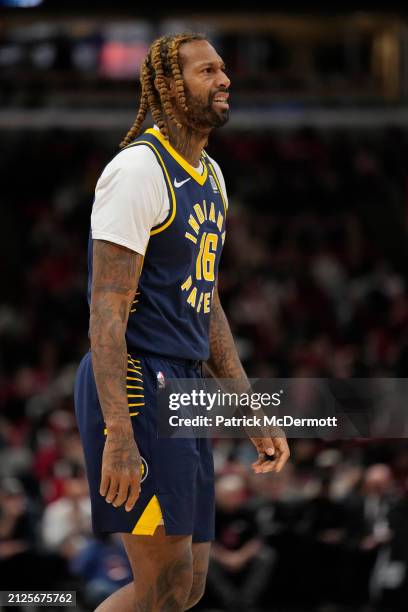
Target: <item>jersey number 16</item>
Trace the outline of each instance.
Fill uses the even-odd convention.
[[[215,277],[214,272],[215,263],[218,241],[218,235],[210,232],[205,232],[202,234],[199,251],[196,261],[196,278],[199,280],[203,279],[207,281],[214,281]]]

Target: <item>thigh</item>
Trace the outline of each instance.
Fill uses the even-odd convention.
[[[156,371],[164,371],[167,377],[178,373],[166,361],[147,358],[129,357],[128,371],[126,379],[129,413],[142,462],[141,492],[132,512],[126,512],[123,506],[119,508],[107,503],[99,492],[106,431],[93,373],[91,356],[89,352],[81,362],[77,375],[75,389],[75,402],[76,414],[84,450],[91,501],[93,529],[95,533],[112,532],[146,535],[153,535],[157,525],[164,524],[169,536],[187,536],[193,534],[198,454],[195,440],[183,439],[158,439],[156,425]]]
[[[136,593],[136,599],[139,605],[143,602],[146,608],[162,610],[167,609],[178,609],[173,603],[178,602],[182,604],[187,601],[191,588],[193,577],[193,560],[191,536],[166,536],[164,526],[159,526],[153,536],[134,535],[125,533],[121,535],[132,568]]]

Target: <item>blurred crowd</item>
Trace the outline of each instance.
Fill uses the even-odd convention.
[[[408,132],[395,129],[380,132],[318,131],[307,128],[294,132],[241,133],[228,131],[215,133],[208,150],[224,170],[230,203],[226,242],[219,279],[220,293],[244,364],[250,377],[404,377],[408,360],[408,316],[406,223],[408,207]],[[131,579],[130,567],[117,536],[96,539],[91,533],[89,504],[82,452],[73,410],[72,390],[77,364],[89,347],[86,293],[86,248],[94,186],[103,167],[115,153],[121,134],[51,130],[25,133],[3,132],[0,167],[3,183],[0,321],[0,576],[5,588],[25,588],[71,588],[78,591],[80,609],[91,610],[108,594]],[[291,440],[291,462],[281,475],[252,475],[248,469],[255,456],[248,441],[218,440],[213,444],[216,468],[217,528],[206,595],[199,607],[227,610],[328,610],[372,611],[405,610],[408,587],[408,443],[404,440],[356,440],[333,442],[318,440]]]

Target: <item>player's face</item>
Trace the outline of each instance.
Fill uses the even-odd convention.
[[[186,102],[188,109],[186,120],[191,127],[205,130],[223,126],[229,119],[228,89],[230,85],[230,79],[226,76],[224,62],[208,41],[195,41],[183,44],[180,49],[180,63],[182,68],[185,88]]]

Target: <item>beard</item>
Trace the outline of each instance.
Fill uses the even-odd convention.
[[[201,130],[205,130],[222,127],[229,121],[229,109],[219,110],[217,111],[213,106],[213,101],[215,97],[220,91],[225,91],[219,89],[210,91],[207,100],[201,97],[193,95],[185,84],[185,90],[186,104],[188,108],[187,117],[187,121],[190,127]]]

